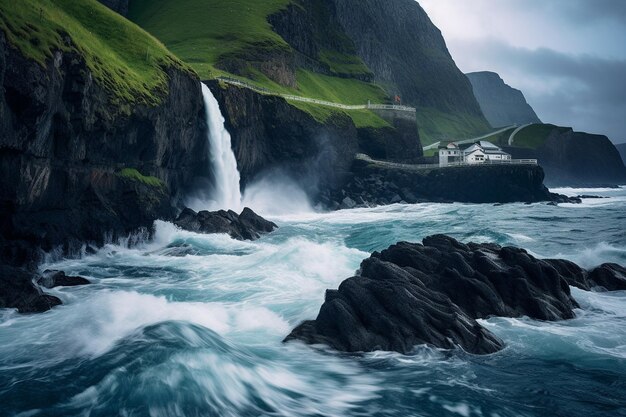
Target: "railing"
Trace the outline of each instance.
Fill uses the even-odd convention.
[[[458,145],[471,143],[497,135],[517,126],[513,125],[507,127],[506,127],[486,134],[478,137],[467,139],[452,141]],[[438,148],[441,143],[441,141],[423,147],[424,151]],[[445,142],[450,142],[449,140]]]
[[[459,162],[449,163],[441,167],[450,166],[469,166],[492,165],[497,165],[502,164],[507,165],[538,165],[538,159],[506,159],[504,160],[489,160],[478,162],[471,163],[469,162]]]
[[[439,169],[468,166],[500,165],[537,165],[538,163],[537,159],[522,159],[500,160],[490,160],[478,163],[461,162],[451,163],[446,165],[432,164],[408,164],[376,160],[365,154],[356,154],[354,158],[367,162],[386,167],[407,170],[416,170]]]
[[[349,105],[305,97],[274,92],[266,88],[260,87],[235,78],[223,76],[219,76],[215,78],[223,82],[233,85],[235,85],[249,89],[261,94],[267,95],[278,96],[282,97],[288,100],[311,103],[348,110],[358,110],[362,109],[381,110],[391,110],[412,112],[415,113],[417,109],[407,106],[384,104],[372,104],[370,103],[362,105]]]

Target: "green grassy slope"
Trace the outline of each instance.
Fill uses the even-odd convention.
[[[291,48],[272,28],[267,20],[268,16],[291,4],[290,0],[134,0],[130,3],[129,18],[160,39],[170,50],[187,63],[204,79],[211,79],[221,75],[235,77],[278,93],[302,96],[346,104],[365,104],[369,100],[376,103],[388,102],[388,94],[376,84],[360,81],[356,79],[324,75],[299,68],[296,74],[297,88],[292,88],[276,83],[252,66],[247,69],[245,76],[229,74],[218,68],[221,60],[237,56],[246,58],[252,53],[257,56],[278,51],[289,52]],[[291,104],[309,113],[318,120],[324,121],[334,114],[344,113],[350,116],[357,126],[387,126],[386,122],[369,110],[351,111],[339,110],[307,103],[292,102]],[[319,60],[329,65],[332,71],[344,74],[362,74],[370,72],[358,57],[326,49],[321,52]]]
[[[210,79],[222,72],[214,67],[224,55],[243,53],[252,47],[259,51],[281,49],[289,49],[287,43],[271,29],[266,17],[289,5],[289,0],[134,0],[130,2],[129,18],[160,39],[175,54],[194,68],[203,79]]]
[[[420,132],[420,139],[423,146],[427,146],[436,142],[443,140],[460,140],[479,135],[489,132],[490,127],[486,125],[483,119],[466,114],[459,113],[459,114],[446,113],[432,108],[418,108],[417,115],[417,119]]]
[[[355,53],[352,43],[338,27],[328,27],[327,17],[321,3],[316,3],[306,12],[312,15],[319,26],[310,35],[320,47],[319,56],[313,58],[326,65],[335,76],[324,75],[300,68],[296,73],[297,88],[291,88],[277,83],[261,72],[256,64],[266,56],[271,56],[277,52],[288,54],[292,51],[291,46],[273,30],[267,18],[291,5],[304,7],[296,0],[134,0],[130,2],[129,18],[160,39],[171,51],[188,64],[204,79],[211,79],[221,75],[232,76],[278,93],[297,95],[346,104],[365,104],[369,100],[374,103],[390,103],[390,95],[384,86],[358,80],[357,77],[370,74],[369,69]],[[452,114],[430,108],[418,109],[418,124],[423,143],[428,144],[439,140],[463,138],[483,133],[490,130],[484,119],[465,114]],[[344,111],[315,105],[292,102],[291,104],[305,111],[322,121],[338,113],[348,114],[358,127],[374,127],[389,126],[386,122],[371,111]],[[251,64],[238,74],[227,74],[222,64],[235,56]]]
[[[74,51],[83,56],[97,83],[110,92],[115,103],[122,104],[142,103],[158,105],[167,86],[167,75],[162,67],[169,66],[186,67],[157,40],[140,28],[107,8],[95,0],[22,0],[16,1],[2,0],[0,4],[0,29],[4,31],[9,42],[20,50],[23,55],[36,61],[42,65],[50,58],[55,50]],[[69,44],[65,42],[63,34],[67,34],[71,40]]]
[[[523,148],[537,149],[543,144],[551,133],[556,130],[560,133],[563,133],[571,129],[566,127],[561,127],[550,124],[533,124],[523,129],[517,133],[514,139],[513,146]]]

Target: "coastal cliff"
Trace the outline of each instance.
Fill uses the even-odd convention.
[[[532,108],[527,102],[522,92],[507,85],[498,74],[493,72],[484,71],[465,74],[472,84],[474,94],[487,120],[493,128],[515,125],[523,125],[531,123],[542,123]]]
[[[532,158],[537,159],[540,165],[544,168],[546,176],[546,183],[552,186],[575,186],[620,185],[626,181],[626,168],[615,145],[605,136],[573,131],[573,129],[560,127],[552,125],[532,125],[520,131],[513,142],[512,146],[504,146],[505,151],[511,153],[514,158]]]
[[[206,82],[217,98],[226,121],[226,126],[232,137],[233,148],[244,187],[256,177],[271,170],[280,169],[300,183],[315,201],[320,191],[340,188],[350,174],[354,155],[359,152],[371,152],[381,158],[401,161],[418,159],[423,154],[415,121],[386,114],[381,115],[389,123],[379,127],[357,127],[352,119],[343,113],[336,113],[321,122],[305,111],[299,109],[280,97],[260,94],[249,89],[230,86],[213,81]]]
[[[626,165],[626,143],[622,143],[622,144],[615,145],[617,150],[618,150],[625,165]]]
[[[387,1],[377,0],[336,0],[330,1],[307,0],[292,4],[268,18],[274,29],[294,50],[297,62],[310,69],[341,77],[351,77],[374,82],[383,87],[390,96],[398,96],[404,103],[418,108],[417,118],[421,136],[430,139],[441,138],[448,134],[470,135],[484,131],[488,126],[473,94],[470,83],[457,67],[449,53],[442,35],[416,1],[408,0]],[[343,66],[331,61],[329,66],[325,57],[329,51],[334,51],[333,56],[341,55]],[[445,118],[446,132],[441,131],[434,126],[440,125]],[[359,71],[357,62],[364,64]]]
[[[13,18],[12,23],[1,28],[0,33],[0,237],[0,263],[16,267],[35,268],[43,251],[57,250],[61,253],[77,253],[86,244],[100,245],[108,240],[150,228],[156,218],[172,218],[177,214],[179,201],[195,177],[205,175],[208,167],[208,154],[202,95],[198,78],[144,32],[94,1],[51,4],[40,10],[31,2],[20,3],[19,8],[2,10],[4,19]],[[105,63],[89,51],[90,42],[113,46],[132,33],[134,42],[151,46],[151,53],[117,50],[117,59]],[[91,18],[107,24],[102,26],[92,26],[89,35],[84,34],[83,20],[73,20],[88,8]],[[53,17],[63,7],[68,31],[63,33]],[[39,26],[20,26],[20,18],[36,12],[41,17],[32,21]],[[16,280],[15,288],[30,287],[17,282],[21,272],[15,271],[3,278]],[[46,306],[37,290],[32,290],[32,302],[40,306]],[[32,33],[29,45],[23,43],[21,29]],[[102,55],[110,52],[101,48]]]
[[[137,105],[128,114],[111,102],[109,94],[95,82],[83,59],[75,53],[56,52],[44,67],[24,57],[7,43],[6,38],[0,33],[0,82],[5,92],[0,98],[0,156],[2,171],[0,178],[0,196],[5,235],[23,238],[48,251],[57,245],[67,244],[68,240],[102,242],[106,233],[126,234],[141,227],[149,227],[155,218],[171,216],[174,211],[172,205],[195,176],[201,174],[208,164],[202,99],[198,81],[188,74],[174,68],[168,70],[167,93],[163,92],[162,103],[156,106]]]
[[[322,196],[322,203],[333,208],[352,208],[356,206],[381,205],[397,203],[442,202],[493,203],[534,202],[559,200],[559,196],[554,195],[543,185],[544,173],[539,165],[481,165],[440,168],[434,164],[432,168],[424,168],[414,169],[411,165],[391,164],[361,156],[354,159],[352,175],[341,189]]]

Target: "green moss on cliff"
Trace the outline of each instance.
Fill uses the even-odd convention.
[[[26,57],[34,60],[43,66],[53,55],[54,51],[76,52],[84,58],[97,83],[111,93],[114,102],[118,104],[143,103],[153,105],[160,102],[167,88],[166,66],[186,67],[152,36],[95,0],[29,0],[9,1],[0,1],[0,26],[10,43],[17,48]]]
[[[142,175],[139,171],[133,168],[126,168],[121,170],[118,174],[120,177],[128,179],[132,181],[139,182],[152,187],[156,187],[161,189],[165,189],[166,187],[165,183],[159,179],[155,177],[151,176],[146,176]]]
[[[263,50],[288,49],[288,45],[280,36],[273,32],[267,20],[267,16],[278,11],[289,4],[290,0],[167,0],[134,0],[130,2],[129,18],[160,39],[175,54],[194,68],[203,79],[213,78],[216,73],[216,66],[222,56],[245,53],[250,47],[259,51]]]

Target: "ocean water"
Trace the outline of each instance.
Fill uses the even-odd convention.
[[[155,239],[129,248],[124,244],[112,244],[78,259],[52,259],[40,268],[55,268],[90,278],[91,286],[50,290],[65,304],[41,315],[21,315],[9,310],[0,310],[0,416],[268,416],[626,416],[626,293],[594,293],[572,290],[581,307],[573,320],[551,323],[522,319],[494,318],[481,322],[506,342],[507,348],[493,355],[478,356],[417,346],[411,355],[379,352],[360,355],[347,355],[294,343],[282,344],[283,339],[298,322],[316,317],[326,288],[336,288],[342,280],[351,276],[365,257],[400,240],[416,242],[433,233],[447,233],[463,241],[485,241],[522,246],[539,257],[563,257],[589,268],[608,261],[626,264],[626,188],[594,190],[561,189],[556,192],[609,196],[579,205],[514,204],[506,205],[434,204],[403,205],[323,213],[305,212],[271,217],[281,228],[256,242],[240,242],[221,235],[200,235],[179,230],[169,223],[157,222]]]

